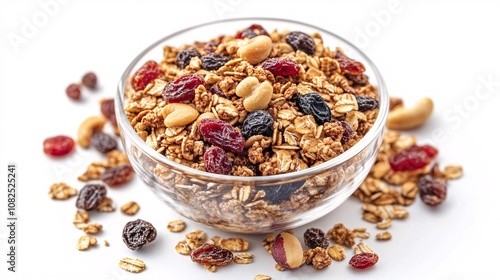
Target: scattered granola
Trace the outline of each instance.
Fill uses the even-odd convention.
[[[121,212],[127,215],[134,215],[139,211],[140,207],[137,203],[133,201],[129,201],[120,207]]]
[[[248,264],[253,263],[254,258],[253,254],[247,253],[240,253],[234,255],[234,262],[238,264]]]
[[[56,183],[50,186],[49,195],[50,198],[58,200],[64,200],[68,199],[73,196],[77,195],[78,192],[77,189],[71,187],[65,183],[60,182],[62,183]]]
[[[390,232],[386,231],[382,232],[376,234],[376,239],[379,240],[390,240],[392,238],[392,234]]]
[[[115,207],[114,206],[111,198],[107,197],[102,201],[100,202],[97,208],[97,211],[100,212],[113,212],[115,211]]]
[[[343,224],[339,223],[339,224],[334,225],[334,227],[329,230],[327,234],[335,243],[342,245],[344,245],[350,248],[355,244],[354,237],[355,239],[355,233],[350,230],[343,225]]]
[[[77,211],[74,216],[73,223],[74,225],[78,227],[78,225],[87,223],[89,220],[89,214],[86,212],[81,211]]]
[[[80,223],[76,225],[77,228],[83,230],[85,233],[90,234],[95,234],[99,232],[102,228],[103,227],[101,224],[95,223]]]
[[[317,247],[313,249],[308,249],[308,250],[304,252],[305,263],[309,265],[312,264],[312,266],[316,269],[320,270],[325,268],[332,264],[332,259],[329,255],[326,249],[325,249],[321,247]]]
[[[126,257],[119,261],[119,267],[126,271],[136,273],[138,273],[146,269],[146,265],[143,260]]]
[[[89,247],[94,246],[97,244],[97,239],[94,237],[89,236],[85,235],[86,236],[81,236],[78,240],[77,245],[77,249],[80,251],[84,251],[88,249]]]
[[[336,244],[327,249],[327,252],[330,257],[334,260],[336,261],[340,261],[346,258],[345,250],[343,246]]]

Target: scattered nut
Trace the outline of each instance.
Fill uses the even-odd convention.
[[[390,129],[403,130],[407,130],[415,128],[422,125],[428,119],[431,114],[433,110],[433,100],[427,97],[424,97],[415,103],[415,105],[411,108],[398,107],[390,112],[388,116],[387,123],[387,127]]]
[[[240,97],[244,97],[243,104],[246,111],[252,112],[256,110],[260,110],[267,109],[269,103],[272,97],[273,90],[272,85],[267,81],[262,82],[264,83],[259,83],[259,80],[255,77],[251,76],[246,78],[239,83],[236,88],[236,95]]]
[[[299,268],[303,263],[303,255],[304,253],[300,241],[293,235],[286,232],[282,232],[277,235],[272,245],[272,255],[277,264],[287,269],[293,270]]]
[[[129,201],[120,207],[121,212],[127,215],[133,215],[137,213],[139,211],[140,207],[137,203],[133,201]]]
[[[328,254],[333,260],[340,261],[346,258],[345,250],[343,246],[336,244],[327,249]]]
[[[248,264],[253,263],[254,256],[252,255],[254,254],[246,253],[238,253],[240,254],[235,254],[234,258],[234,262],[240,264]]]
[[[379,240],[389,240],[393,237],[392,236],[388,231],[386,231],[376,234],[376,239]]]
[[[186,104],[182,103],[168,103],[162,110],[162,114],[164,118],[164,123],[166,127],[171,128],[169,127],[184,126],[190,124],[196,120],[199,116],[199,112],[194,108]]]
[[[77,245],[77,249],[81,251],[87,250],[89,247],[94,246],[97,244],[97,239],[94,237],[88,236],[84,235],[86,236],[81,236],[78,240]]]
[[[391,96],[389,101],[390,105],[389,106],[389,110],[391,111],[397,108],[402,107],[403,107],[403,99],[399,97]]]
[[[272,41],[270,37],[264,35],[260,35],[248,40],[247,44],[243,46],[238,49],[238,54],[242,59],[247,61],[253,65],[259,63],[263,61],[268,57],[271,52],[272,48]]]
[[[215,265],[208,264],[204,264],[204,266],[208,271],[212,272],[216,272],[217,268],[217,266]]]
[[[76,195],[78,191],[77,190],[77,189],[71,187],[65,183],[56,183],[50,186],[49,194],[48,192],[50,198],[58,200],[65,200],[70,198],[71,197]]]
[[[122,259],[119,263],[119,267],[126,271],[136,273],[138,273],[146,269],[146,265],[143,260],[127,257]]]
[[[84,120],[80,125],[77,132],[77,141],[80,146],[84,148],[86,148],[90,147],[90,144],[92,136],[95,131],[102,131],[104,126],[106,122],[106,118],[103,116],[91,116]]]

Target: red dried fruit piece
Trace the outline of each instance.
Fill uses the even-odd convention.
[[[134,172],[133,168],[128,164],[124,164],[116,167],[107,168],[102,174],[101,176],[101,180],[109,186],[112,187],[118,186],[130,181],[132,179]]]
[[[436,206],[442,203],[446,199],[447,191],[447,183],[445,179],[441,178],[434,177],[430,175],[426,175],[420,178],[419,177],[418,186],[419,194],[421,198],[424,203],[430,206]]]
[[[237,33],[235,37],[236,39],[251,38],[255,37],[259,35],[264,35],[269,36],[268,32],[260,25],[258,24],[252,24],[252,25],[245,29]]]
[[[430,145],[420,146],[414,145],[403,150],[396,154],[391,158],[389,162],[391,167],[394,171],[413,171],[424,167],[428,165],[437,154],[437,150]]]
[[[113,126],[117,126],[117,122],[115,113],[114,100],[113,98],[109,99],[105,99],[100,102],[100,108],[101,112],[110,122]]]
[[[341,71],[342,74],[357,75],[361,74],[365,71],[365,67],[362,63],[350,58],[346,56],[341,56],[335,58],[339,64]]]
[[[174,81],[167,84],[164,89],[162,95],[167,102],[173,103],[177,103],[182,101],[191,100],[195,97],[195,89],[200,85],[206,84],[204,80],[200,75],[196,74],[187,74],[180,77]]]
[[[346,122],[344,121],[340,121],[340,123],[344,130],[343,135],[342,133],[341,143],[344,144],[351,139],[354,135],[354,131],[352,127]]]
[[[205,151],[204,156],[204,163],[205,167],[208,172],[213,173],[227,175],[232,171],[232,165],[227,156],[225,151],[219,147],[211,147]]]
[[[58,136],[50,137],[44,140],[43,145],[43,147],[44,153],[50,156],[57,157],[64,156],[68,154],[74,149],[75,143],[73,139],[67,136],[61,135]]]
[[[97,84],[97,78],[96,74],[92,72],[89,72],[85,74],[84,75],[82,78],[82,84],[86,87],[90,89],[95,89]]]
[[[142,90],[151,82],[158,77],[161,73],[161,71],[158,64],[154,61],[153,60],[149,60],[135,72],[131,78],[131,82],[132,88],[136,91]]]
[[[217,266],[222,266],[230,264],[234,260],[234,256],[232,252],[220,246],[208,244],[204,244],[192,251],[190,255],[193,262],[201,264],[205,264]]]
[[[80,85],[76,84],[73,83],[68,86],[65,91],[67,96],[72,99],[75,100],[81,99],[80,98],[81,94]]]
[[[240,153],[244,150],[245,140],[240,131],[237,130],[228,123],[222,120],[218,119],[202,119],[199,124],[198,128],[204,139],[208,142],[223,149],[228,152]]]
[[[275,58],[270,58],[264,61],[261,66],[266,70],[270,71],[273,75],[278,76],[290,76],[297,75],[300,70],[300,65],[296,62],[290,58],[278,57],[273,57]]]
[[[349,266],[350,265],[354,268],[363,270],[369,268],[373,266],[378,262],[379,258],[377,254],[375,253],[364,252],[357,254],[352,257],[349,262]]]

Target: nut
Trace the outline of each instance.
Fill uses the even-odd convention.
[[[259,83],[259,80],[255,77],[251,76],[246,78],[239,83],[236,88],[236,95],[244,98],[243,103],[244,109],[250,112],[257,110],[267,109],[269,103],[272,97],[273,89],[272,85],[267,81],[262,82],[264,83]]]
[[[77,140],[78,144],[82,147],[87,148],[90,146],[90,143],[93,133],[97,131],[102,131],[107,119],[103,116],[91,116],[84,120],[80,125],[77,132]]]
[[[303,264],[303,257],[304,253],[300,241],[295,236],[286,232],[282,232],[277,235],[272,245],[272,255],[277,264],[287,269],[293,270],[299,267]]]
[[[394,109],[389,113],[387,122],[387,126],[389,129],[404,130],[412,129],[422,125],[429,117],[433,110],[433,100],[427,97],[425,97],[416,102],[414,106],[410,108],[398,107]]]
[[[135,259],[128,257],[127,257],[120,260],[119,265],[119,267],[126,271],[131,272],[137,273],[143,271],[145,268],[146,270],[146,265],[143,261],[139,259]]]
[[[259,63],[263,61],[270,55],[272,48],[272,41],[270,37],[263,35],[259,35],[249,40],[246,45],[239,48],[238,53],[239,57],[253,65]]]
[[[77,211],[74,216],[73,224],[78,227],[78,225],[87,223],[89,220],[89,214],[86,212]]]
[[[164,123],[166,127],[185,126],[195,121],[199,117],[199,112],[194,108],[186,104],[182,103],[168,103],[162,110],[162,114],[164,118]]]

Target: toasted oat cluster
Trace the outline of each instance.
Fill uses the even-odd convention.
[[[174,161],[193,168],[213,173],[240,176],[264,176],[298,171],[327,161],[339,155],[357,143],[371,128],[377,117],[379,105],[377,90],[369,81],[363,64],[349,57],[339,48],[332,48],[324,45],[320,33],[307,34],[299,31],[283,31],[275,30],[269,33],[259,25],[253,25],[234,34],[215,37],[207,42],[196,42],[182,46],[164,46],[162,61],[148,61],[130,77],[130,86],[126,92],[125,112],[134,130],[150,147]]]

